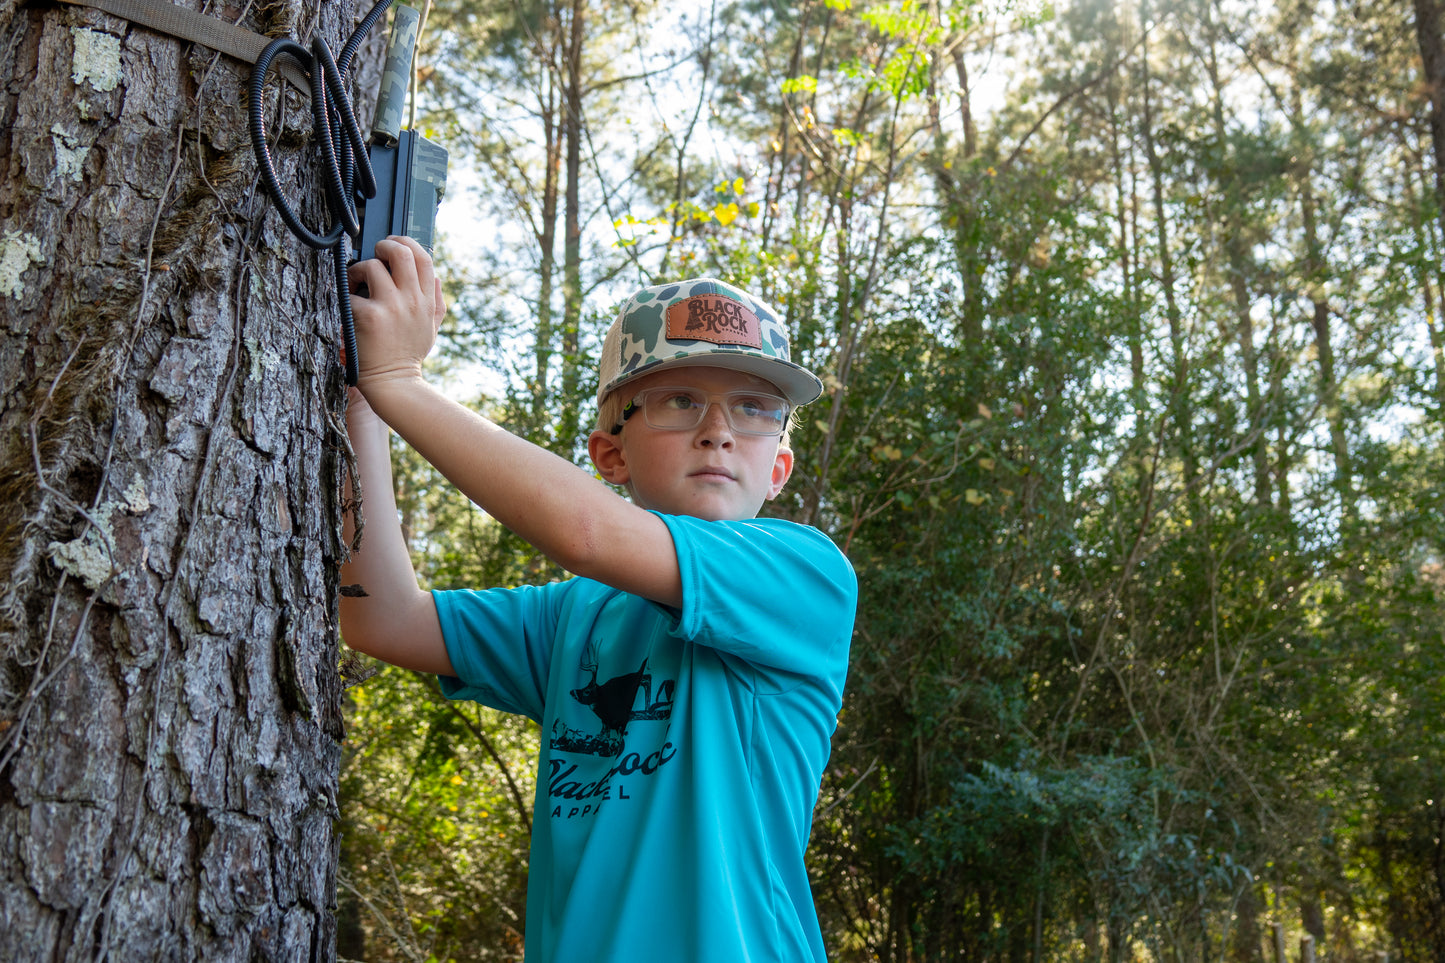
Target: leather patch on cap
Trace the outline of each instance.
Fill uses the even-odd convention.
[[[755,313],[742,303],[729,297],[701,293],[670,305],[666,312],[666,337],[670,340],[700,340],[718,344],[736,344],[758,349],[762,348],[761,325]]]

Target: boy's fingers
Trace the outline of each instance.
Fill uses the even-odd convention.
[[[349,265],[347,274],[349,286],[353,294],[358,293],[359,289],[364,286],[370,287],[376,278],[375,271],[384,269],[377,261],[369,260],[355,262]]]
[[[376,242],[375,257],[349,266],[347,280],[354,294],[365,294],[352,302],[360,357],[360,383],[374,383],[376,379],[419,371],[420,364],[433,347],[445,308],[441,295],[441,283],[434,270],[430,254],[412,238],[394,236]]]
[[[377,242],[376,256],[385,262],[398,287],[404,287],[413,281],[422,292],[430,292],[435,274],[430,254],[414,238],[393,235]]]
[[[400,288],[417,279],[418,273],[414,252],[398,237],[389,237],[377,242],[375,246],[375,259],[384,265],[396,286]]]

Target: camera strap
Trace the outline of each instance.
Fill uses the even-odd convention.
[[[94,8],[170,36],[193,42],[254,65],[273,39],[216,17],[209,16],[164,0],[62,0],[67,3]],[[295,86],[304,91],[310,91],[310,82],[305,71],[293,63],[284,62],[277,65],[278,71]]]
[[[94,8],[170,36],[198,44],[254,65],[248,87],[250,132],[261,178],[286,226],[310,248],[332,251],[344,354],[346,384],[356,386],[359,374],[348,274],[351,239],[362,243],[362,257],[372,257],[377,238],[403,232],[430,247],[436,206],[446,185],[446,151],[409,131],[400,131],[400,102],[404,100],[421,15],[409,6],[398,6],[378,100],[376,138],[369,152],[357,123],[345,80],[352,59],[366,33],[385,15],[393,0],[378,0],[334,59],[323,39],[314,36],[309,50],[289,38],[272,38],[164,0],[62,0],[67,3]],[[323,236],[304,226],[283,196],[266,141],[263,111],[265,81],[273,68],[299,89],[310,93],[318,143],[322,149],[328,206],[335,222]],[[376,154],[387,175],[385,196],[373,202],[377,211],[363,225],[358,204],[378,197],[378,186],[370,155]]]

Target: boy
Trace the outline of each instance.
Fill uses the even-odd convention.
[[[786,483],[794,461],[784,435],[791,410],[820,396],[820,380],[788,359],[788,339],[769,308],[735,287],[708,278],[644,289],[626,303],[608,335],[601,361],[598,426],[588,443],[599,477],[629,490],[626,500],[571,464],[506,432],[426,385],[421,367],[445,310],[429,256],[410,238],[377,243],[377,259],[354,265],[350,283],[370,290],[355,302],[361,381],[347,417],[369,511],[365,541],[342,575],[368,595],[342,599],[342,629],[348,645],[395,664],[440,675],[446,694],[523,714],[542,725],[528,893],[527,963],[825,960],[803,856],[818,788],[840,704],[857,594],[853,570],[835,546],[815,529],[754,515]],[[510,589],[427,593],[419,590],[395,514],[387,443],[388,424],[482,508],[577,577],[564,582]]]

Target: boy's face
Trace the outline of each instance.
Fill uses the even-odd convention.
[[[777,496],[788,479],[793,463],[792,451],[780,446],[780,437],[743,434],[732,429],[725,417],[720,397],[727,392],[751,388],[777,394],[777,389],[765,380],[729,368],[683,367],[647,375],[616,389],[631,397],[651,387],[690,387],[714,396],[700,424],[693,429],[673,430],[653,428],[640,413],[628,420],[619,435],[595,431],[589,441],[589,452],[603,479],[628,488],[637,505],[668,514],[686,515],[711,520],[742,520],[755,517],[764,502]]]

